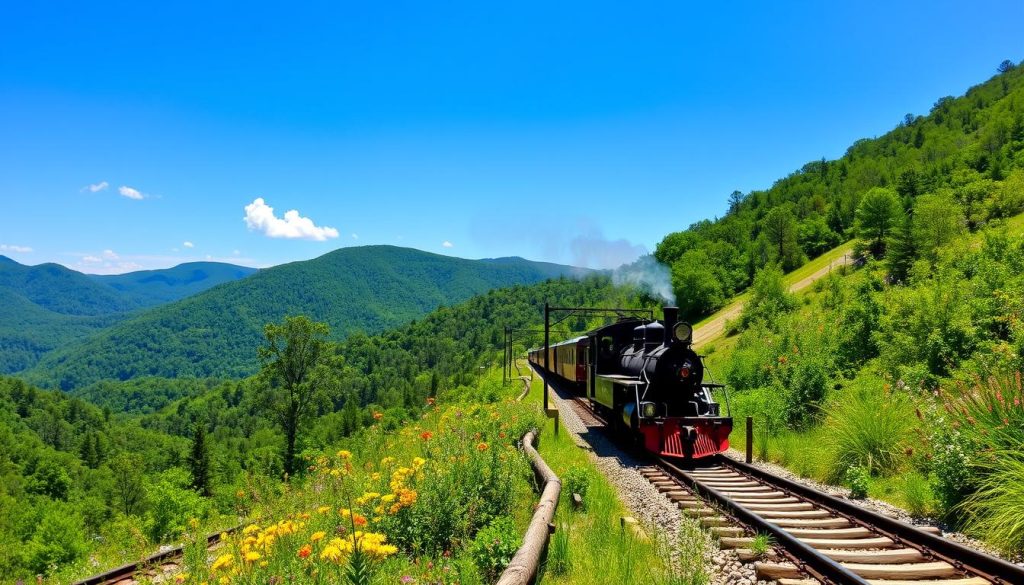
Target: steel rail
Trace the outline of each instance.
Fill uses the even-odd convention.
[[[116,582],[133,576],[147,569],[182,557],[184,552],[184,544],[151,555],[139,561],[129,563],[101,573],[96,574],[73,583],[73,585],[100,585]],[[222,534],[233,534],[246,525],[243,523],[227,530],[208,535],[206,539],[208,548],[220,542]]]
[[[681,468],[663,458],[657,458],[658,465],[671,472],[675,479],[684,483],[694,492],[699,494],[728,510],[731,515],[742,523],[760,532],[768,533],[786,550],[793,554],[792,561],[801,569],[820,581],[837,585],[871,585],[868,581],[798,539],[782,528],[746,508],[718,490],[705,484],[691,475]]]
[[[1004,560],[958,543],[918,529],[913,526],[867,509],[846,500],[838,498],[797,482],[777,476],[756,467],[719,454],[715,462],[727,466],[748,477],[769,484],[793,495],[812,502],[852,521],[905,545],[919,550],[927,556],[947,562],[959,570],[977,575],[998,585],[1024,584],[1024,568]]]

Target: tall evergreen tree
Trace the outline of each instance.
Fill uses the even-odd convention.
[[[907,278],[911,268],[917,256],[917,251],[913,231],[913,219],[911,215],[907,215],[897,224],[893,230],[887,247],[886,258],[890,278],[895,282],[904,282]]]
[[[205,435],[205,424],[199,423],[195,427],[188,462],[192,480],[191,487],[203,495],[208,497],[212,494],[211,485],[209,452],[207,447]]]

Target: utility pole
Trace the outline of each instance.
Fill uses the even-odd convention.
[[[548,409],[548,382],[547,375],[550,370],[549,357],[550,351],[549,347],[550,319],[550,309],[549,304],[545,301],[544,310],[544,367],[545,375],[543,376],[544,382],[543,407],[546,413]]]

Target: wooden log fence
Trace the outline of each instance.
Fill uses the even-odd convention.
[[[543,556],[547,548],[561,491],[561,482],[536,450],[534,445],[540,433],[536,429],[528,432],[522,437],[522,448],[530,460],[541,492],[541,496],[520,547],[498,580],[496,585],[526,585],[533,582],[538,573]],[[525,388],[516,401],[522,401],[530,390],[531,377],[521,376]]]
[[[532,582],[537,574],[552,531],[552,524],[561,492],[561,481],[548,466],[533,446],[538,436],[538,430],[532,430],[523,435],[522,448],[529,458],[541,488],[541,496],[531,521],[524,536],[522,544],[499,579],[496,585],[526,585]]]

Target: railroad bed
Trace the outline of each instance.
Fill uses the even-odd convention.
[[[686,514],[696,518],[719,538],[721,548],[736,549],[742,561],[753,562],[758,579],[779,581],[780,585],[806,585],[819,582],[841,585],[1024,585],[1024,568],[946,539],[936,527],[915,527],[864,508],[846,499],[839,498],[722,455],[704,459],[699,466],[683,468],[677,460],[655,459],[651,465],[640,469],[642,475]],[[604,426],[604,418],[593,411],[588,401],[576,395],[561,398],[589,426]],[[756,534],[767,534],[773,542],[763,561],[750,550]]]
[[[749,549],[756,533],[769,535],[780,553],[771,560],[755,562],[755,569],[760,579],[778,580],[781,585],[797,585],[817,581],[840,584],[909,585],[949,585],[1024,584],[1024,568],[942,538],[939,529],[914,527],[865,509],[857,505],[722,456],[716,456],[707,466],[685,469],[668,460],[660,460],[641,470],[642,474],[687,514],[699,518],[702,524],[718,536],[722,547],[739,549],[741,558],[752,560],[756,557]]]

